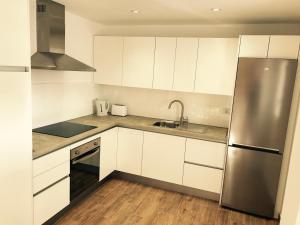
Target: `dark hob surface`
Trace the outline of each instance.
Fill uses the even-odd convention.
[[[92,126],[74,123],[68,122],[62,122],[54,124],[53,124],[46,126],[34,129],[33,128],[33,132],[45,134],[50,135],[67,138],[77,135],[82,133],[96,128],[96,126]]]

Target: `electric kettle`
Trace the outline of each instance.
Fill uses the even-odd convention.
[[[109,103],[105,101],[97,99],[95,101],[97,112],[97,116],[106,116],[108,112],[109,108]]]

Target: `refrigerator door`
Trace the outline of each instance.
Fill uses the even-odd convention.
[[[273,218],[280,172],[282,157],[280,154],[244,149],[241,148],[229,147],[228,152],[225,171],[222,196],[221,201],[221,205],[225,206],[253,214],[266,217]]]
[[[288,123],[297,67],[297,60],[281,59],[268,59],[246,58],[240,58],[239,61],[235,88],[233,108],[232,113],[231,128],[229,136],[229,145],[237,144],[247,146],[263,148],[271,150],[283,151]]]

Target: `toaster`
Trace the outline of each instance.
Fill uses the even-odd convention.
[[[127,116],[127,106],[118,104],[113,104],[111,110],[111,114],[117,116]]]

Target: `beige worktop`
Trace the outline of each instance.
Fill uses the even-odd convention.
[[[196,124],[189,124],[188,128],[175,128],[177,129],[157,127],[151,125],[155,122],[160,120],[158,119],[135,116],[128,116],[124,117],[110,116],[98,117],[94,115],[90,115],[70,120],[70,122],[74,122],[88,125],[97,126],[97,128],[91,130],[75,136],[68,138],[57,137],[51,135],[41,134],[33,132],[33,160],[39,157],[84,139],[114,127],[122,127],[135,129],[178,136],[197,139],[210,141],[217,142],[226,143],[227,137],[227,129],[218,127]]]

